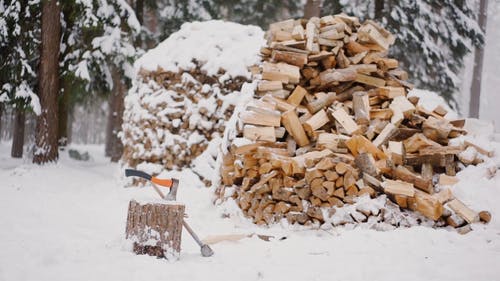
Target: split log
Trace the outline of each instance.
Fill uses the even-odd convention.
[[[355,116],[355,119],[358,124],[368,124],[370,119],[370,108],[368,96],[366,92],[356,92],[354,93],[353,94],[353,108]]]
[[[290,110],[282,114],[281,118],[284,126],[286,129],[294,139],[299,146],[304,146],[309,144],[309,140],[301,124],[299,119],[294,110]]]

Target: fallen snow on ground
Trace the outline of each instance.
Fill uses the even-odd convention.
[[[151,188],[123,188],[123,171],[103,157],[103,146],[76,146],[80,151],[89,151],[91,159],[88,163],[69,159],[66,152],[62,152],[60,162],[40,167],[30,164],[27,159],[19,160],[9,158],[9,143],[0,143],[0,170],[1,186],[0,207],[0,280],[121,280],[345,280],[401,280],[401,275],[406,280],[498,280],[500,269],[497,265],[500,254],[500,172],[490,179],[485,178],[486,169],[500,165],[500,143],[491,143],[497,156],[476,167],[470,167],[458,173],[459,182],[452,190],[466,203],[478,210],[488,209],[494,217],[489,225],[475,224],[471,233],[462,236],[453,231],[423,227],[402,228],[384,232],[359,228],[335,228],[327,230],[290,230],[279,225],[269,228],[256,227],[243,217],[224,218],[231,210],[212,206],[212,194],[189,169],[179,172],[165,172],[163,176],[180,177],[179,201],[186,204],[191,226],[202,238],[217,235],[258,233],[273,236],[272,241],[266,242],[254,236],[234,242],[223,242],[213,245],[215,256],[208,258],[201,257],[198,247],[187,233],[183,232],[181,259],[176,262],[133,254],[124,234],[129,199],[157,200],[157,196]]]
[[[243,25],[231,22],[226,22],[219,20],[210,20],[212,21],[186,23],[181,26],[180,30],[172,34],[169,38],[147,53],[135,62],[134,66],[137,72],[142,68],[153,71],[160,67],[165,70],[175,72],[180,69],[188,70],[197,66],[193,63],[193,59],[203,63],[202,70],[206,71],[208,75],[215,75],[222,67],[231,77],[242,76],[250,78],[250,73],[247,67],[261,61],[257,51],[265,44],[264,33],[259,27],[250,25]]]

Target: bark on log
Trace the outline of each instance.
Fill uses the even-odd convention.
[[[137,254],[147,254],[151,256],[155,256],[170,259],[178,259],[180,252],[182,230],[185,205],[171,202],[159,203],[142,204],[132,199],[129,204],[126,231],[126,238],[133,242],[133,251]]]
[[[40,64],[39,69],[39,95],[42,113],[37,117],[37,126],[33,162],[39,164],[58,160],[58,111],[57,100],[59,92],[59,60],[61,31],[60,16],[60,5],[59,1],[51,0],[53,1],[42,1],[42,16]]]
[[[14,111],[14,123],[12,143],[11,152],[11,157],[16,158],[22,158],[23,154],[24,139],[25,123],[25,110],[17,106]]]

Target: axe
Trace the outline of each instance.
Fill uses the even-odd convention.
[[[148,180],[152,183],[154,190],[159,194],[162,199],[174,201],[176,200],[176,196],[179,183],[178,179],[160,179],[152,176],[144,172],[132,169],[126,169],[125,174],[127,177],[134,176],[142,178]],[[203,257],[209,257],[214,254],[213,250],[206,244],[203,243],[196,234],[187,223],[183,218],[183,226],[190,234],[200,247],[201,253]],[[166,187],[170,189],[169,193],[165,196],[161,191],[155,184]]]
[[[152,182],[156,192],[160,195],[162,199],[170,200],[171,201],[175,201],[179,182],[178,179],[160,179],[142,171],[131,169],[126,169],[124,174],[128,177],[133,176],[142,178]],[[169,193],[165,196],[158,188],[155,184],[165,187],[170,188]]]

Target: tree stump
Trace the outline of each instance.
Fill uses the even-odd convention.
[[[150,203],[142,203],[132,200],[129,205],[126,229],[126,238],[133,241],[133,251],[137,254],[145,254],[170,259],[178,259],[180,253],[181,237],[185,205],[174,202]]]

